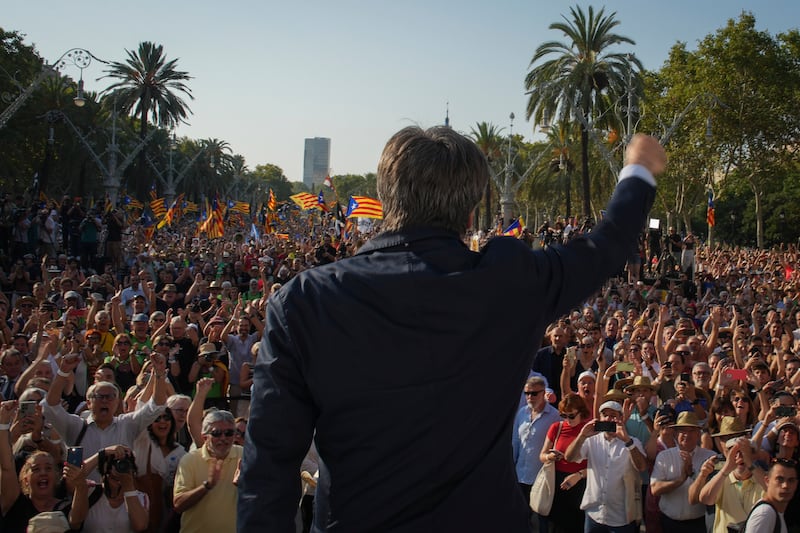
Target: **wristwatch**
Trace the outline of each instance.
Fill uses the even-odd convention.
[[[207,480],[204,480],[202,484],[206,491],[209,491],[213,488]]]

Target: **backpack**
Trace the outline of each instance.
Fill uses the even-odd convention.
[[[744,533],[747,522],[755,509],[760,505],[764,504],[769,506],[775,512],[776,518],[775,525],[772,533],[781,533],[781,525],[780,518],[776,509],[767,501],[761,500],[755,504],[748,514],[747,518],[743,522],[732,523],[727,525],[727,529],[728,533]]]

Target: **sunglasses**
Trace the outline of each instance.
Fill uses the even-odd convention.
[[[579,416],[579,413],[573,413],[569,414],[565,413],[560,413],[561,418],[565,418],[570,420],[574,420],[575,418]]]
[[[211,430],[208,434],[215,438],[218,438],[222,436],[229,437],[233,437],[237,430],[232,429],[224,430],[214,429],[216,430]]]
[[[120,340],[115,344],[122,345],[131,345],[131,342],[126,340]]]
[[[594,347],[594,345],[592,344],[582,344],[579,346],[583,349],[590,349]]]
[[[159,346],[162,346],[171,347],[173,343],[162,341],[156,344]]]
[[[785,458],[771,458],[771,464],[779,464],[786,467],[792,468],[796,468],[798,464],[796,460]]]
[[[541,393],[545,391],[542,390],[538,390],[540,391],[525,391],[524,394],[526,396],[533,396],[533,397],[537,396]]]
[[[732,404],[733,403],[740,402],[745,402],[749,403],[750,401],[750,399],[746,397],[735,397],[731,399]]]
[[[169,421],[173,420],[172,419],[172,417],[170,415],[164,414],[156,418],[154,422]]]

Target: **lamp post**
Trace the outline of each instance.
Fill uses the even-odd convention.
[[[168,167],[165,175],[155,164],[148,154],[145,156],[148,163],[163,186],[164,198],[168,206],[171,205],[176,195],[176,190],[177,186],[184,178],[188,170],[206,149],[206,147],[201,148],[183,168],[176,174],[173,159],[174,152],[177,147],[177,140],[174,131],[170,138],[168,148],[169,146]],[[151,131],[158,131],[155,128]]]
[[[509,224],[515,202],[515,195],[517,191],[540,161],[548,152],[551,145],[547,145],[531,163],[528,169],[520,176],[514,171],[513,164],[512,149],[514,112],[509,115],[510,121],[506,163],[502,178],[498,175],[493,173],[492,178],[500,190],[500,202],[503,220],[502,224],[504,229]],[[513,180],[516,175],[517,179]]]
[[[68,126],[89,154],[100,170],[103,177],[103,184],[105,193],[113,204],[116,204],[117,197],[121,182],[121,177],[124,171],[133,161],[135,157],[144,147],[158,130],[154,129],[142,140],[135,146],[121,164],[118,163],[118,155],[121,155],[121,151],[116,141],[116,109],[112,114],[111,138],[105,149],[107,153],[107,164],[101,158],[102,153],[98,153],[89,140],[61,110],[50,110],[45,115],[46,120],[52,124],[61,120]]]
[[[15,80],[12,80],[21,92],[0,115],[0,129],[4,128],[10,119],[24,104],[45,78],[52,76],[55,72],[63,68],[70,63],[80,69],[80,78],[78,82],[76,95],[72,100],[77,107],[83,107],[85,103],[84,93],[83,70],[89,66],[93,59],[103,63],[108,63],[98,58],[87,50],[80,48],[73,48],[64,53],[51,65],[45,63],[41,70],[27,88]],[[4,100],[10,100],[4,94]]]

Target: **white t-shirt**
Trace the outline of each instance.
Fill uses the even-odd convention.
[[[116,508],[111,507],[105,494],[104,494],[89,508],[83,528],[83,533],[135,533],[131,527],[126,504],[124,502]],[[146,494],[139,492],[138,499],[146,510],[149,506]]]
[[[780,528],[781,533],[788,533],[787,527],[785,522],[783,513],[779,513],[770,506],[765,504],[759,505],[757,504],[747,521],[745,533],[770,533],[774,531],[775,523],[776,518],[780,520],[781,527]]]

